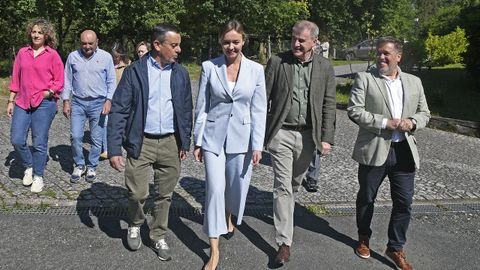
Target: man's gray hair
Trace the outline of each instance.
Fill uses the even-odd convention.
[[[403,53],[403,42],[396,38],[391,36],[384,36],[386,37],[381,37],[377,40],[376,45],[377,50],[379,47],[385,43],[391,43],[393,44],[396,51],[401,54]]]
[[[318,38],[319,33],[319,29],[317,25],[314,23],[310,21],[304,20],[300,20],[302,21],[299,21],[293,26],[292,31],[294,33],[302,32],[305,30],[309,30],[310,33],[312,38]]]

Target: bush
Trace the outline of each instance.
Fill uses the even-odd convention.
[[[10,75],[11,74],[12,64],[10,61],[6,60],[0,60],[0,77],[5,77]]]
[[[414,40],[416,41],[411,41],[404,44],[403,49],[402,57],[400,65],[402,69],[406,70],[421,69],[422,66],[429,65],[426,62],[426,58],[427,58],[425,50],[424,41],[422,40]]]
[[[472,1],[471,5],[463,9],[461,15],[461,26],[465,29],[468,40],[470,44],[465,55],[464,62],[468,71],[472,76],[474,78],[480,83],[480,15],[480,1]]]
[[[468,42],[465,35],[465,31],[461,28],[457,27],[455,31],[443,36],[433,35],[429,32],[427,38],[425,42],[425,48],[427,56],[427,60],[430,61],[433,66],[442,66],[448,64],[461,63],[463,60],[462,54],[466,52],[468,46]]]

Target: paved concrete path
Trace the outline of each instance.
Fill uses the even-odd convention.
[[[0,213],[0,226],[2,233],[0,240],[0,269],[172,269],[199,270],[208,257],[208,239],[201,231],[201,216],[172,217],[170,221],[170,230],[167,235],[167,240],[173,252],[173,260],[168,262],[159,261],[152,250],[144,246],[136,252],[127,250],[125,237],[127,225],[123,217],[95,217],[81,218],[75,216],[21,215],[4,215]],[[348,270],[352,269],[367,270],[392,269],[392,264],[383,257],[386,242],[388,215],[375,215],[372,227],[374,231],[371,241],[372,257],[367,260],[361,259],[354,254],[355,220],[354,216],[332,217],[301,215],[296,217],[295,239],[291,251],[291,261],[281,269],[315,270],[323,269]],[[478,212],[473,214],[464,213],[435,215],[414,215],[409,229],[409,241],[406,247],[407,257],[416,269],[440,269],[445,270],[468,269],[478,269],[478,247],[480,243],[480,217]],[[273,262],[276,248],[274,241],[272,219],[269,215],[246,216],[243,224],[237,228],[234,237],[228,241],[222,238],[220,242],[221,250],[220,269],[225,270],[251,269],[256,270],[277,268]],[[142,231],[144,244],[148,243],[148,232],[145,226]]]
[[[79,184],[72,185],[68,180],[73,169],[69,136],[69,123],[59,112],[51,126],[49,142],[49,160],[46,167],[44,191],[38,195],[30,193],[30,188],[22,187],[23,170],[9,140],[10,128],[10,119],[5,116],[0,116],[0,179],[0,201],[7,205],[19,204],[34,205],[42,204],[64,206],[125,206],[127,201],[123,174],[112,169],[106,160],[101,161],[97,172],[98,177],[96,183],[90,184],[82,180]],[[447,202],[470,201],[479,202],[480,196],[480,139],[426,128],[417,132],[417,138],[421,159],[421,169],[417,172],[416,183],[415,203],[443,201]],[[334,149],[331,155],[323,159],[320,180],[320,191],[316,193],[308,193],[302,188],[298,195],[298,202],[302,204],[345,204],[351,206],[354,202],[358,187],[356,174],[358,166],[351,158],[351,154],[358,128],[348,118],[345,111],[337,110],[337,126]],[[190,153],[188,159],[182,163],[181,175],[173,199],[173,207],[201,209],[204,199],[204,169],[202,164],[196,163]],[[254,169],[246,207],[271,207],[273,174],[268,153],[264,153],[262,163]],[[389,202],[389,183],[385,180],[378,194],[378,201]],[[197,88],[197,82],[193,82],[193,89]],[[90,147],[86,142],[85,151]]]

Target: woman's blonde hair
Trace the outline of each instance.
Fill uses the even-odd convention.
[[[233,30],[242,35],[242,38],[244,42],[246,39],[246,33],[245,33],[243,25],[238,21],[236,20],[230,20],[220,31],[218,37],[218,41],[221,45],[226,34],[227,33]]]

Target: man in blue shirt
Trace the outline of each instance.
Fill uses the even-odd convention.
[[[180,173],[180,161],[185,159],[190,146],[190,140],[192,125],[192,95],[189,74],[183,66],[175,62],[181,50],[180,46],[181,40],[180,33],[177,27],[169,24],[159,24],[153,29],[152,38],[152,50],[126,68],[113,98],[108,125],[108,154],[111,166],[119,171],[125,170],[125,183],[128,190],[128,213],[129,225],[127,235],[127,242],[130,250],[138,250],[142,243],[140,232],[140,227],[145,221],[145,214],[143,208],[149,195],[149,180],[153,168],[155,194],[154,199],[153,219],[150,224],[150,238],[160,260],[171,260],[170,250],[165,240],[166,233],[168,229],[168,218],[172,195]],[[127,153],[126,162],[122,155],[122,145]]]
[[[81,48],[69,54],[65,67],[65,83],[64,90],[62,94],[63,102],[63,112],[64,116],[71,119],[71,132],[72,150],[75,167],[71,176],[71,182],[76,184],[86,172],[85,180],[92,183],[96,177],[96,168],[98,164],[101,150],[103,135],[105,131],[104,125],[105,117],[110,111],[112,97],[115,90],[116,78],[113,60],[110,54],[102,49],[98,48],[98,40],[95,32],[91,30],[85,30],[80,34]],[[85,121],[88,119],[89,122],[91,146],[86,164],[83,152],[83,142]]]

